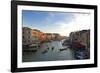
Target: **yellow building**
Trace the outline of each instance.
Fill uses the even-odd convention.
[[[47,40],[46,39],[46,34],[42,32],[41,31],[36,29],[32,29],[32,35],[37,37],[40,42]]]

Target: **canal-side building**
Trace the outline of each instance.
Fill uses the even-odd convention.
[[[84,30],[80,32],[81,34],[81,39],[83,43],[84,44],[85,44],[87,49],[89,50],[90,46],[90,30]]]
[[[39,41],[39,37],[40,37],[39,33],[40,31],[36,29],[32,29],[32,36],[35,37],[34,40],[34,42]]]
[[[52,40],[52,33],[45,33],[46,37],[46,41],[48,41]]]
[[[60,40],[61,36],[57,33],[45,33],[46,37],[45,35],[46,39],[47,40]]]
[[[40,36],[41,43],[42,42],[46,41],[46,34],[42,32],[40,34],[41,38]]]
[[[70,42],[72,42],[76,41],[76,40],[80,42],[81,40],[81,43],[85,45],[88,50],[90,50],[90,30],[84,30],[80,31],[72,32],[70,34]]]
[[[46,39],[46,34],[41,31],[36,29],[32,29],[32,35],[36,37],[37,39],[36,40],[40,42],[47,40]]]
[[[25,45],[30,45],[32,42],[32,38],[33,40],[31,33],[32,33],[32,29],[31,29],[27,27],[22,27],[22,44]]]
[[[76,51],[74,51],[75,55],[75,58],[78,59],[89,59],[90,57],[90,30],[83,30],[81,31],[71,32],[70,37],[70,43],[71,47]]]
[[[60,40],[61,37],[60,34],[57,33],[53,33],[52,36],[53,40]]]

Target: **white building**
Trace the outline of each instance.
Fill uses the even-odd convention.
[[[22,41],[23,45],[30,45],[32,42],[32,29],[31,29],[27,27],[23,27],[22,30]]]

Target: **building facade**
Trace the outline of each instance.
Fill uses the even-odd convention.
[[[27,27],[23,27],[22,30],[22,44],[25,45],[30,45],[32,42],[32,37],[31,32],[32,34],[32,29],[31,29]]]
[[[52,33],[45,33],[46,37],[46,41],[48,41],[52,40]]]
[[[56,33],[51,34],[53,35],[53,40],[60,40],[61,36],[60,38],[60,34]]]
[[[46,40],[46,36],[45,33],[41,32],[41,31],[36,29],[32,29],[32,35],[36,37],[38,39],[34,40],[37,41],[41,42]]]
[[[71,32],[70,35],[70,42],[72,42],[76,41],[76,40],[80,42],[84,45],[85,45],[88,50],[90,50],[90,30],[81,30],[83,31]]]

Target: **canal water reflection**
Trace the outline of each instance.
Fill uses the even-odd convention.
[[[23,52],[23,62],[28,62],[41,61],[49,61],[62,60],[73,60],[74,58],[73,52],[70,48],[64,49],[66,47],[63,47],[61,41],[53,41],[51,42],[43,43],[37,51],[38,52]],[[60,50],[63,49],[65,50]]]

